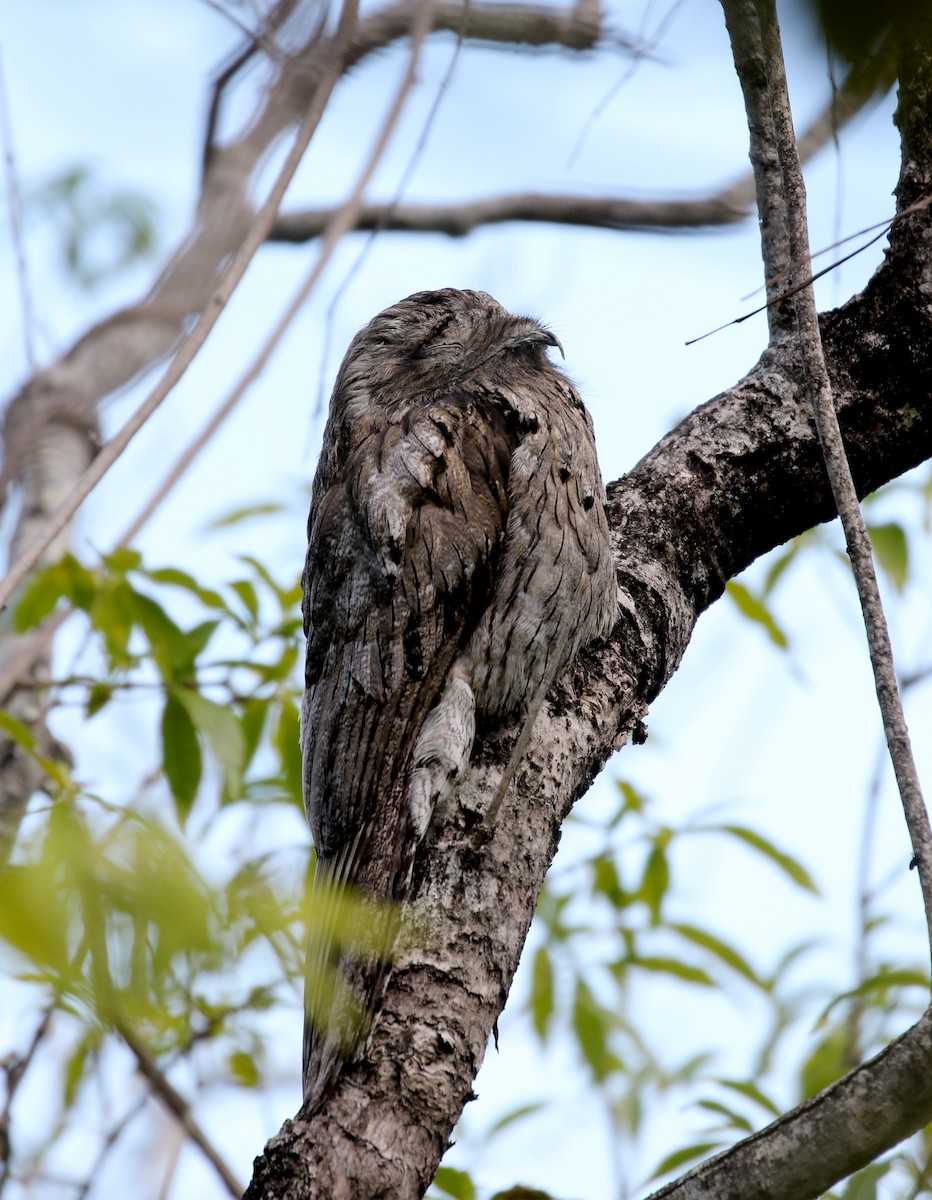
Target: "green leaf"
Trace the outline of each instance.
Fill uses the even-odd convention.
[[[31,730],[4,710],[0,708],[0,730],[25,751],[60,788],[67,791],[73,788],[70,771],[64,763],[45,757],[38,752],[38,740]]]
[[[276,515],[285,510],[282,504],[268,502],[254,504],[235,509],[211,521],[206,527],[210,532],[233,526],[258,517]]]
[[[187,707],[174,692],[167,697],[162,717],[161,726],[163,753],[163,768],[175,801],[179,821],[183,824],[188,816],[199,786],[202,770],[201,752],[195,728]]]
[[[100,1042],[100,1029],[92,1028],[80,1038],[73,1052],[66,1061],[64,1075],[64,1106],[69,1109],[73,1104],[84,1076],[88,1060],[92,1054],[96,1055]]]
[[[5,867],[0,874],[0,937],[34,964],[49,968],[59,977],[68,972],[68,951],[66,939],[69,923],[69,914],[58,881],[50,863],[44,861],[37,864]]]
[[[243,702],[241,710],[240,721],[243,738],[243,769],[251,763],[260,743],[268,714],[269,706],[269,700],[264,698],[252,696]]]
[[[455,1200],[476,1200],[476,1190],[469,1174],[465,1171],[445,1166],[439,1166],[433,1181],[433,1187],[439,1190],[443,1195],[451,1197]]]
[[[878,1182],[889,1172],[893,1164],[890,1160],[884,1162],[874,1163],[858,1172],[849,1179],[842,1194],[842,1200],[876,1200],[878,1192],[877,1187]]]
[[[53,569],[45,569],[34,574],[27,583],[13,611],[12,618],[13,630],[18,633],[23,633],[37,626],[54,611],[63,594],[60,582]]]
[[[611,1015],[595,999],[585,982],[580,978],[577,983],[572,1012],[572,1024],[582,1056],[590,1068],[597,1082],[601,1083],[620,1066],[617,1058],[609,1049],[609,1038]]]
[[[618,780],[617,786],[622,798],[622,803],[612,818],[609,827],[614,829],[624,817],[632,813],[639,814],[643,812],[647,806],[648,802],[644,795],[626,781]]]
[[[652,926],[656,927],[660,924],[662,903],[668,890],[670,879],[668,862],[664,846],[659,839],[649,852],[637,897],[645,902],[650,912]]]
[[[805,536],[801,535],[792,539],[781,553],[773,558],[768,569],[761,595],[761,600],[766,601],[774,590],[785,572],[796,559],[806,542]]]
[[[851,1067],[848,1058],[850,1047],[849,1030],[842,1024],[831,1029],[803,1063],[800,1073],[801,1099],[807,1099],[821,1091],[843,1075]]]
[[[706,1156],[721,1146],[722,1142],[702,1142],[683,1147],[666,1156],[658,1165],[655,1170],[646,1182],[651,1182],[689,1163]]]
[[[760,980],[745,958],[736,950],[718,937],[690,924],[676,923],[669,926],[689,941],[707,950],[750,982],[760,986]]]
[[[891,969],[885,968],[865,980],[855,988],[844,992],[834,998],[821,1013],[816,1023],[817,1026],[824,1024],[835,1007],[847,1000],[857,998],[885,997],[891,988],[918,987],[925,991],[929,991],[929,977],[925,972],[909,968]]]
[[[299,806],[303,806],[303,770],[300,743],[300,720],[296,704],[287,699],[282,702],[281,711],[274,738],[274,744],[280,758],[285,789],[293,803]]]
[[[902,526],[898,522],[867,526],[877,561],[881,569],[898,591],[902,592],[908,580],[909,572],[909,548],[907,536]]]
[[[153,659],[163,679],[170,683],[176,681],[180,669],[188,666],[190,660],[188,646],[183,632],[158,603],[148,596],[133,589],[129,589],[129,597],[134,620],[142,629],[149,643]]]
[[[729,1127],[734,1128],[746,1133],[754,1132],[754,1126],[741,1114],[718,1101],[703,1099],[697,1102],[697,1106],[711,1112],[724,1117]]]
[[[518,1107],[508,1112],[494,1122],[489,1128],[486,1136],[490,1139],[521,1120],[542,1111],[546,1107],[543,1102],[532,1102]]]
[[[223,802],[238,798],[241,792],[242,777],[245,761],[245,749],[242,729],[235,713],[229,708],[214,702],[199,692],[188,689],[178,690],[177,697],[186,709],[195,726],[205,737],[213,755],[223,771]]]
[[[94,717],[112,698],[114,689],[110,686],[102,683],[94,683],[89,690],[86,706],[86,714],[88,718]]]
[[[533,959],[531,985],[529,1004],[534,1029],[541,1042],[545,1041],[548,1029],[555,1008],[553,971],[549,951],[545,945],[541,945],[536,951]]]
[[[773,644],[784,650],[788,648],[788,639],[763,601],[755,596],[742,584],[735,580],[731,580],[726,585],[726,591],[739,610],[747,619],[760,625],[765,631]]]
[[[260,1072],[253,1056],[243,1051],[236,1051],[229,1056],[228,1063],[230,1073],[235,1082],[241,1086],[251,1088],[257,1087],[260,1079]]]
[[[257,621],[259,613],[259,602],[255,587],[249,580],[239,580],[232,582],[229,586],[240,599],[253,621]]]
[[[719,826],[707,827],[708,829],[727,833],[749,845],[780,868],[790,879],[800,887],[816,895],[821,894],[808,872],[797,859],[774,846],[772,842],[747,827],[731,824]]]
[[[205,588],[199,584],[193,576],[177,568],[168,567],[144,571],[145,576],[154,582],[165,585],[174,586],[189,592],[201,601],[206,607],[226,611],[228,607],[220,593],[212,589]]]
[[[112,573],[119,575],[125,575],[129,572],[140,568],[142,564],[142,555],[136,550],[125,546],[121,546],[103,556],[103,562]]]
[[[654,973],[667,974],[688,982],[704,986],[715,986],[715,982],[708,973],[701,968],[674,958],[662,956],[633,956],[629,961],[630,966],[636,966]]]
[[[758,1104],[774,1117],[780,1117],[781,1109],[772,1101],[751,1081],[730,1080],[722,1078],[717,1080],[720,1085],[737,1092]]]

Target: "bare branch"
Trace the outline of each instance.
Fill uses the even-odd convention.
[[[780,307],[789,312],[801,351],[802,365],[835,502],[841,520],[865,622],[868,645],[887,744],[899,788],[920,879],[931,953],[932,949],[932,836],[897,685],[892,649],[873,564],[871,544],[860,508],[836,413],[823,349],[812,285],[795,286],[792,304]],[[752,160],[758,180],[758,195],[766,194],[769,216],[761,221],[766,264],[785,270],[787,262],[797,264],[792,275],[809,276],[809,244],[805,188],[795,141],[779,31],[773,0],[723,0],[728,25],[744,39],[735,46],[736,65],[744,87],[750,128],[759,130],[756,144],[752,138]],[[762,73],[767,87],[759,86]],[[782,262],[772,256],[784,254]]]
[[[34,333],[35,323],[21,223],[21,200],[16,169],[13,134],[4,73],[0,56],[0,137],[2,141],[13,247],[20,293],[25,353],[30,370],[33,374],[37,367],[34,345]]]
[[[222,1180],[231,1196],[239,1200],[243,1193],[242,1187],[198,1123],[187,1101],[172,1085],[130,1026],[123,1020],[117,1018],[116,1027],[121,1037],[134,1056],[140,1071],[149,1084],[155,1095],[211,1164]]]
[[[641,199],[524,192],[479,198],[465,202],[366,206],[361,211],[355,229],[437,233],[461,238],[479,226],[514,221],[639,231],[715,227],[739,223],[748,217],[755,198],[754,176],[750,171],[710,196],[687,199]],[[798,154],[806,162],[832,140],[836,132],[878,95],[889,90],[895,78],[895,63],[889,38],[872,57],[852,68],[834,97],[800,137]],[[298,243],[319,237],[335,210],[320,207],[282,214],[273,228],[270,241]]]
[[[19,586],[38,563],[47,549],[66,528],[80,506],[176,384],[194,359],[246,271],[257,250],[266,239],[283,196],[319,123],[332,91],[343,70],[342,48],[348,43],[356,17],[357,0],[345,0],[329,63],[323,72],[311,105],[275,182],[205,309],[192,330],[184,339],[163,378],[118,433],[107,442],[72,490],[53,512],[46,526],[13,564],[0,584],[0,609],[6,606]]]
[[[181,454],[144,507],[119,539],[122,546],[131,543],[147,523],[265,368],[280,342],[311,294],[341,238],[353,227],[362,204],[363,195],[386,149],[412,86],[423,40],[429,31],[432,14],[430,0],[421,0],[420,8],[416,11],[417,21],[411,32],[411,52],[406,70],[377,137],[376,142],[348,199],[334,214],[325,232],[320,252],[311,270],[271,332],[258,354],[233,389]]]

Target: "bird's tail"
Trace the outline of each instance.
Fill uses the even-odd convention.
[[[303,1110],[306,1116],[316,1111],[331,1092],[341,1072],[368,1035],[379,1008],[391,972],[390,955],[399,925],[399,909],[388,901],[377,901],[353,892],[328,869],[329,864],[320,863],[315,881],[305,983],[305,1014],[303,1056]]]

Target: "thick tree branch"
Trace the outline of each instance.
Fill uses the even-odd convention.
[[[258,1162],[248,1197],[414,1197],[426,1187],[463,1105],[512,980],[538,892],[559,839],[559,823],[677,668],[699,614],[722,594],[726,582],[762,553],[835,514],[796,347],[790,341],[768,351],[745,381],[695,411],[610,491],[610,517],[615,536],[622,614],[607,648],[582,657],[535,728],[534,745],[490,843],[478,858],[471,846],[472,830],[508,754],[507,746],[486,744],[450,810],[439,815],[420,857],[408,936],[365,1058],[349,1070],[328,1107],[310,1122],[288,1121]],[[863,294],[822,321],[826,355],[858,491],[861,495],[932,455],[932,317],[887,265]],[[891,1145],[904,1136],[903,1115],[872,1111],[878,1145]],[[861,1164],[856,1132],[832,1159],[841,1175]],[[863,1079],[883,1088],[889,1060],[882,1057]],[[847,1091],[827,1098],[825,1112],[837,1116]],[[927,1118],[921,1104],[906,1122],[918,1129]],[[801,1192],[791,1189],[768,1194],[800,1200]],[[798,1124],[773,1135],[798,1139]],[[792,1153],[808,1161],[806,1146],[794,1143]]]

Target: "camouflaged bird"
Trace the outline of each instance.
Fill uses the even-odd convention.
[[[448,289],[414,294],[378,314],[351,342],[336,379],[311,501],[302,606],[307,644],[302,734],[304,801],[317,853],[316,896],[308,956],[304,1058],[305,1112],[315,1111],[372,1023],[389,972],[384,955],[338,948],[337,899],[347,890],[398,904],[409,896],[414,857],[438,800],[447,795],[468,765],[476,730],[525,714],[521,736],[491,808],[497,808],[549,687],[585,642],[607,635],[614,621],[616,593],[601,479],[589,415],[572,383],[547,358],[558,339],[535,319],[512,315],[486,293]],[[398,920],[376,904],[374,914],[389,945]]]

